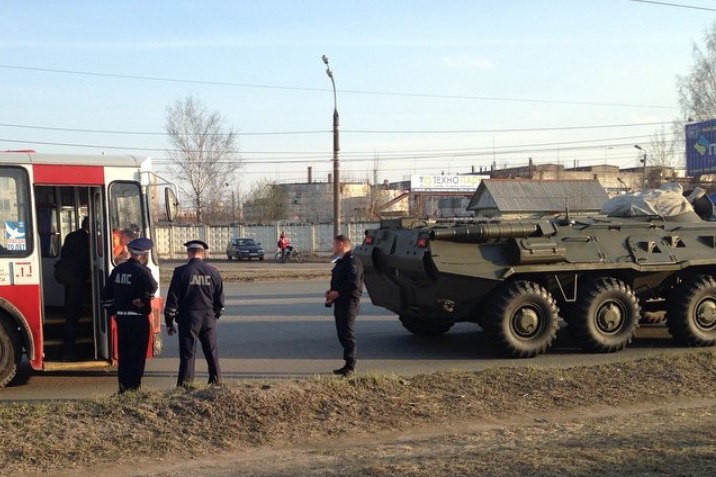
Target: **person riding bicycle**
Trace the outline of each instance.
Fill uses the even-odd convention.
[[[284,231],[282,231],[278,240],[277,245],[281,252],[281,263],[285,263],[288,256],[293,249],[293,248],[290,244],[289,240]]]

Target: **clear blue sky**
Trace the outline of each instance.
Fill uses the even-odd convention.
[[[634,143],[648,144],[650,135],[679,115],[675,78],[688,72],[692,62],[692,44],[700,43],[716,12],[624,0],[503,1],[467,0],[439,2],[428,0],[360,1],[65,1],[0,1],[0,149],[32,148],[43,152],[148,154],[162,167],[168,144],[163,134],[167,105],[190,94],[224,116],[227,125],[239,133],[242,193],[260,178],[281,181],[305,181],[307,166],[313,166],[314,178],[324,180],[331,170],[333,94],[320,55],[328,54],[336,80],[341,127],[341,165],[344,178],[360,180],[370,177],[377,157],[378,179],[400,180],[413,173],[467,172],[472,167],[488,167],[494,159],[499,166],[523,164],[527,161],[590,164],[609,162],[627,167],[638,165]],[[716,9],[714,0],[673,0],[677,4]]]

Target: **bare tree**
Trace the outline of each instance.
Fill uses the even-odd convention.
[[[265,224],[285,219],[287,212],[287,195],[284,189],[274,182],[266,180],[256,183],[251,190],[244,205],[244,214],[247,221],[260,224]]]
[[[680,143],[677,134],[677,130],[667,131],[662,125],[662,129],[658,130],[650,137],[649,156],[647,165],[652,166],[658,166],[664,168],[674,168],[678,166],[681,158],[676,156],[676,149]],[[683,129],[681,133],[683,136]]]
[[[372,177],[369,177],[367,181],[371,185],[368,209],[365,214],[365,219],[374,221],[378,214],[380,207],[384,203],[382,191],[382,187],[378,183],[378,173],[380,169],[381,159],[376,153],[373,158],[372,171]]]
[[[678,77],[678,83],[679,101],[684,119],[697,120],[716,117],[716,22],[704,34],[704,47],[694,44],[692,50],[692,54],[694,63],[689,74]]]
[[[180,182],[180,188],[191,200],[195,210],[197,223],[203,223],[204,205],[217,197],[211,197],[214,191],[223,190],[222,186],[240,167],[236,146],[237,138],[233,131],[225,127],[223,117],[217,112],[209,112],[199,100],[189,96],[177,101],[167,108],[166,131],[173,149],[167,152],[173,165],[173,172]]]

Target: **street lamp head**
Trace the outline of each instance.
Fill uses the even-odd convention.
[[[643,150],[641,146],[637,145],[634,145],[635,148],[639,150]]]
[[[323,54],[325,55],[322,55],[322,59],[324,63],[327,67],[326,72],[327,76],[333,81],[333,74],[330,68],[330,67],[327,55]]]

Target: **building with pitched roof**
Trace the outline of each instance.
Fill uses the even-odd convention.
[[[596,214],[609,196],[598,180],[541,180],[519,179],[483,179],[468,204],[467,209],[474,212],[476,216],[513,218],[517,217],[534,216],[563,213],[568,209],[571,213],[588,214]]]

